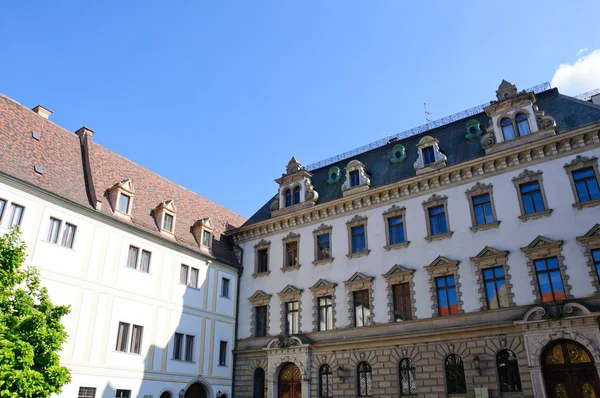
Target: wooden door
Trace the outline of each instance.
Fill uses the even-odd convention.
[[[598,371],[594,365],[593,358],[585,348],[576,342],[569,340],[560,340],[551,343],[542,356],[543,366],[543,372],[547,394],[548,398],[600,398],[600,381],[598,377]]]
[[[278,398],[302,398],[301,387],[301,374],[299,368],[295,364],[291,363],[286,363],[282,368],[279,374],[278,387]]]

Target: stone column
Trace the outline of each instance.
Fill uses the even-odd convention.
[[[539,366],[534,368],[530,368],[530,373],[532,381],[533,389],[535,398],[546,398],[547,396],[545,390],[544,382],[541,369]]]

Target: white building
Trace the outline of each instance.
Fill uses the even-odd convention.
[[[0,95],[0,233],[17,223],[28,246],[26,264],[37,267],[53,301],[71,306],[71,312],[63,321],[69,336],[62,353],[62,363],[72,371],[72,382],[65,387],[61,397],[178,397],[183,389],[186,397],[232,397],[232,351],[235,338],[236,297],[239,269],[228,242],[221,234],[228,228],[243,223],[242,217],[92,142],[93,131],[83,128],[73,134],[47,120],[51,112],[40,106],[30,110],[8,98]]]
[[[508,82],[500,84],[496,100],[476,114],[308,171],[292,158],[284,175],[276,180],[279,193],[240,228],[228,232],[243,250],[234,397],[440,397],[480,397],[600,397],[600,334],[598,326],[600,311],[600,200],[598,164],[600,153],[600,105],[559,94],[555,88],[536,93],[519,92]]]

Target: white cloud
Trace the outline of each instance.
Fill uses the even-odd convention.
[[[581,49],[577,52],[577,56],[578,56],[587,51],[589,49],[586,47]]]
[[[600,88],[600,48],[585,56],[580,58],[573,64],[561,64],[553,76],[551,83],[552,87],[558,87],[561,93],[572,95],[576,95],[599,88]]]

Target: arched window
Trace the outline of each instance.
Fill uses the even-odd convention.
[[[409,395],[417,395],[416,378],[416,371],[415,366],[412,360],[408,358],[405,358],[400,361],[399,366],[400,392],[400,396]]]
[[[530,134],[530,129],[527,115],[523,114],[524,113],[520,113],[516,116],[515,120],[517,127],[517,129],[519,136],[522,136]]]
[[[372,378],[372,371],[371,367],[368,363],[363,361],[364,362],[360,362],[357,368],[357,376],[358,384],[357,382],[358,393],[358,397],[373,397]]]
[[[498,352],[496,359],[501,392],[509,392],[522,391],[521,383],[518,365],[518,361],[516,355],[510,350],[505,349]]]
[[[265,374],[264,369],[263,369],[259,367],[255,370],[254,374],[253,393],[253,398],[264,398],[265,388]]]
[[[290,189],[288,188],[284,190],[285,203],[285,207],[288,207],[292,205],[292,193]]]
[[[466,394],[466,385],[463,361],[461,357],[455,354],[451,354],[446,358],[445,362],[445,366],[447,389],[447,394]]]
[[[293,191],[293,204],[297,204],[300,203],[300,192],[301,188],[299,185],[295,187]]]
[[[172,398],[172,395],[170,391],[163,391],[165,392],[161,393],[160,398]]]
[[[318,398],[328,398],[333,397],[333,376],[331,368],[328,364],[323,364],[319,369],[319,373]]]
[[[515,138],[515,133],[513,125],[511,119],[507,118],[505,118],[501,120],[501,125],[503,136],[505,141],[511,140]]]

